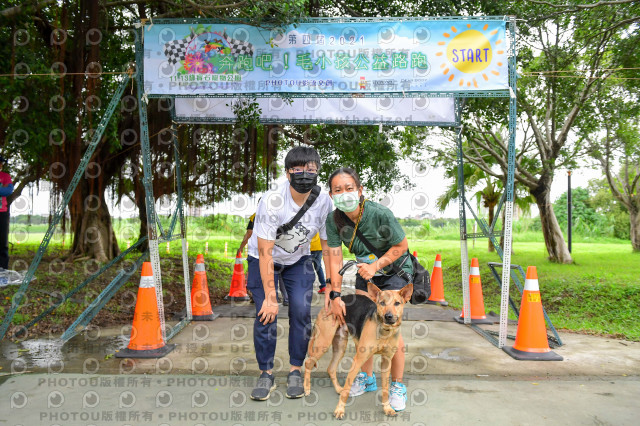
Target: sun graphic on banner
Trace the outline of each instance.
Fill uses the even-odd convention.
[[[466,24],[467,29],[461,32],[455,26],[451,26],[451,33],[444,31],[443,36],[451,41],[439,41],[438,46],[446,46],[443,50],[436,53],[436,57],[440,57],[444,60],[440,65],[443,74],[448,76],[448,81],[459,86],[480,89],[483,81],[489,81],[491,75],[500,76],[499,67],[503,67],[505,50],[500,47],[504,40],[497,40],[492,44],[486,34],[492,36],[498,33],[498,29],[489,30],[489,24],[485,24],[480,31],[471,28],[471,24]]]

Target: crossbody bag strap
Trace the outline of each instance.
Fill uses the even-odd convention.
[[[292,229],[313,204],[319,195],[321,190],[320,186],[316,184],[312,189],[307,199],[303,205],[293,218],[287,223],[282,225],[277,229],[276,238]]]

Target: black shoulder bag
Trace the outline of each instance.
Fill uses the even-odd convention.
[[[285,234],[294,227],[296,223],[297,223],[313,204],[319,195],[321,190],[320,186],[316,184],[312,189],[307,199],[303,205],[293,218],[289,222],[278,227],[276,234],[276,240],[283,234]]]
[[[422,304],[426,303],[431,294],[430,277],[429,273],[408,250],[407,252],[413,266],[413,277],[411,277],[401,268],[397,266],[394,261],[390,266],[395,273],[409,283],[413,283],[413,293],[410,300],[411,304]],[[375,247],[367,240],[359,229],[356,229],[356,234],[360,240],[379,260],[385,253]],[[355,224],[344,214],[348,224],[355,228]]]

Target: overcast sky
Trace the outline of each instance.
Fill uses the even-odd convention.
[[[444,179],[444,170],[430,168],[424,173],[413,176],[416,186],[415,190],[390,193],[384,202],[394,213],[398,218],[413,217],[424,211],[436,217],[458,218],[458,213],[457,203],[452,203],[443,214],[435,207],[435,199],[444,192],[444,188],[450,183]],[[47,215],[49,211],[49,192],[43,184],[44,189],[38,195],[34,190],[33,205],[28,190],[24,190],[22,196],[12,204],[12,215],[26,214]],[[243,197],[237,196],[228,201],[216,204],[214,209],[203,209],[201,214],[222,213],[231,213],[246,216],[252,214],[262,193],[252,197]],[[586,187],[590,179],[602,177],[600,171],[584,167],[573,172],[572,177],[572,187]],[[567,177],[566,170],[558,170],[552,187],[551,195],[553,201],[567,189]],[[109,206],[112,216],[137,217],[137,210],[130,204],[119,207]],[[410,172],[415,169],[413,162],[405,162],[401,166]],[[159,204],[160,214],[167,214],[167,209]],[[531,216],[537,216],[537,210],[534,205]],[[324,191],[326,183],[321,182]]]

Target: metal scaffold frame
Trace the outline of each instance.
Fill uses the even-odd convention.
[[[143,74],[141,66],[126,75],[116,90],[83,156],[60,205],[54,214],[48,229],[21,283],[12,300],[11,306],[0,326],[0,340],[6,335],[13,318],[24,297],[57,227],[64,214],[72,195],[85,172],[87,166],[130,80],[135,77],[138,89],[137,98],[140,112],[141,142],[143,157],[143,181],[147,213],[148,235],[141,238],[124,251],[59,299],[43,312],[16,331],[13,336],[24,336],[30,328],[135,250],[146,241],[149,241],[149,249],[143,252],[128,268],[119,270],[114,278],[65,331],[61,337],[62,342],[69,340],[85,327],[112,298],[134,273],[138,271],[146,257],[151,257],[156,289],[163,339],[167,341],[178,333],[192,319],[190,274],[188,260],[186,234],[179,148],[175,123],[172,126],[175,167],[177,202],[168,231],[163,229],[156,212],[152,186],[151,155],[148,133],[147,115],[145,98],[141,89],[143,82]],[[186,303],[186,316],[167,333],[165,323],[160,274],[159,243],[181,239]],[[136,62],[141,64],[141,44],[136,43]],[[174,237],[174,231],[179,218],[181,233]]]
[[[516,121],[517,116],[516,57],[516,22],[515,17],[509,17],[507,21],[507,29],[510,41],[508,62],[509,72],[509,91],[504,94],[509,97],[509,122],[508,165],[507,176],[504,194],[500,201],[493,223],[489,226],[476,213],[466,197],[464,187],[462,127],[458,129],[457,137],[458,147],[458,176],[461,261],[463,297],[463,306],[464,324],[471,325],[475,330],[488,337],[479,327],[471,324],[469,281],[469,262],[467,241],[469,237],[486,237],[490,239],[502,261],[503,269],[501,287],[501,303],[499,336],[497,342],[493,341],[500,349],[505,345],[507,336],[509,290],[511,265],[512,223],[514,192],[515,155]],[[505,208],[504,239],[504,252],[500,247],[495,237],[494,226],[504,203]],[[466,208],[470,211],[482,232],[478,234],[468,234],[466,226]]]
[[[461,280],[464,304],[464,323],[471,326],[469,287],[469,264],[467,238],[487,237],[492,241],[502,261],[500,327],[498,340],[491,341],[502,349],[506,342],[510,275],[520,288],[519,281],[511,265],[511,242],[514,189],[516,123],[516,18],[506,17],[457,17],[462,21],[500,19],[506,22],[510,45],[508,63],[509,77],[509,89],[497,90],[458,92],[389,92],[357,94],[368,97],[456,97],[456,113],[458,153],[458,180],[461,260]],[[191,287],[188,259],[179,149],[177,138],[176,121],[172,125],[175,165],[177,205],[168,230],[163,229],[156,212],[152,181],[151,156],[147,111],[148,98],[164,98],[171,99],[176,96],[145,94],[143,63],[144,55],[143,39],[146,21],[136,30],[135,76],[140,119],[140,135],[143,163],[143,178],[148,228],[148,234],[64,296],[55,304],[22,328],[26,330],[67,300],[93,280],[147,240],[149,249],[138,258],[130,268],[121,270],[111,282],[62,336],[65,341],[77,334],[77,329],[88,324],[139,267],[146,256],[150,257],[154,279],[163,339],[167,342],[192,320]],[[475,213],[465,194],[464,188],[462,131],[459,100],[468,97],[496,97],[509,99],[509,123],[508,166],[505,190],[493,222],[489,225]],[[126,75],[110,102],[102,119],[58,208],[21,285],[13,298],[11,307],[0,326],[0,340],[4,337],[15,313],[24,296],[29,284],[74,191],[132,75]],[[175,327],[167,327],[165,323],[159,243],[181,239],[186,306],[187,315]],[[501,249],[494,232],[496,221],[502,208],[505,208],[504,239],[504,250]],[[251,96],[260,97],[286,96],[297,97],[337,97],[345,94],[259,93]],[[475,234],[466,233],[467,208],[480,226],[481,233]],[[350,18],[332,20],[336,22],[361,22],[378,21],[382,18],[369,19]],[[218,22],[212,20],[180,19],[181,23]],[[230,95],[194,94],[194,97],[217,97]],[[430,20],[443,18],[400,18],[404,20]],[[180,234],[174,236],[173,232],[179,218]],[[478,331],[491,340],[487,333],[472,325]],[[320,22],[325,20],[311,20],[308,22]],[[156,20],[156,24],[168,20]]]

